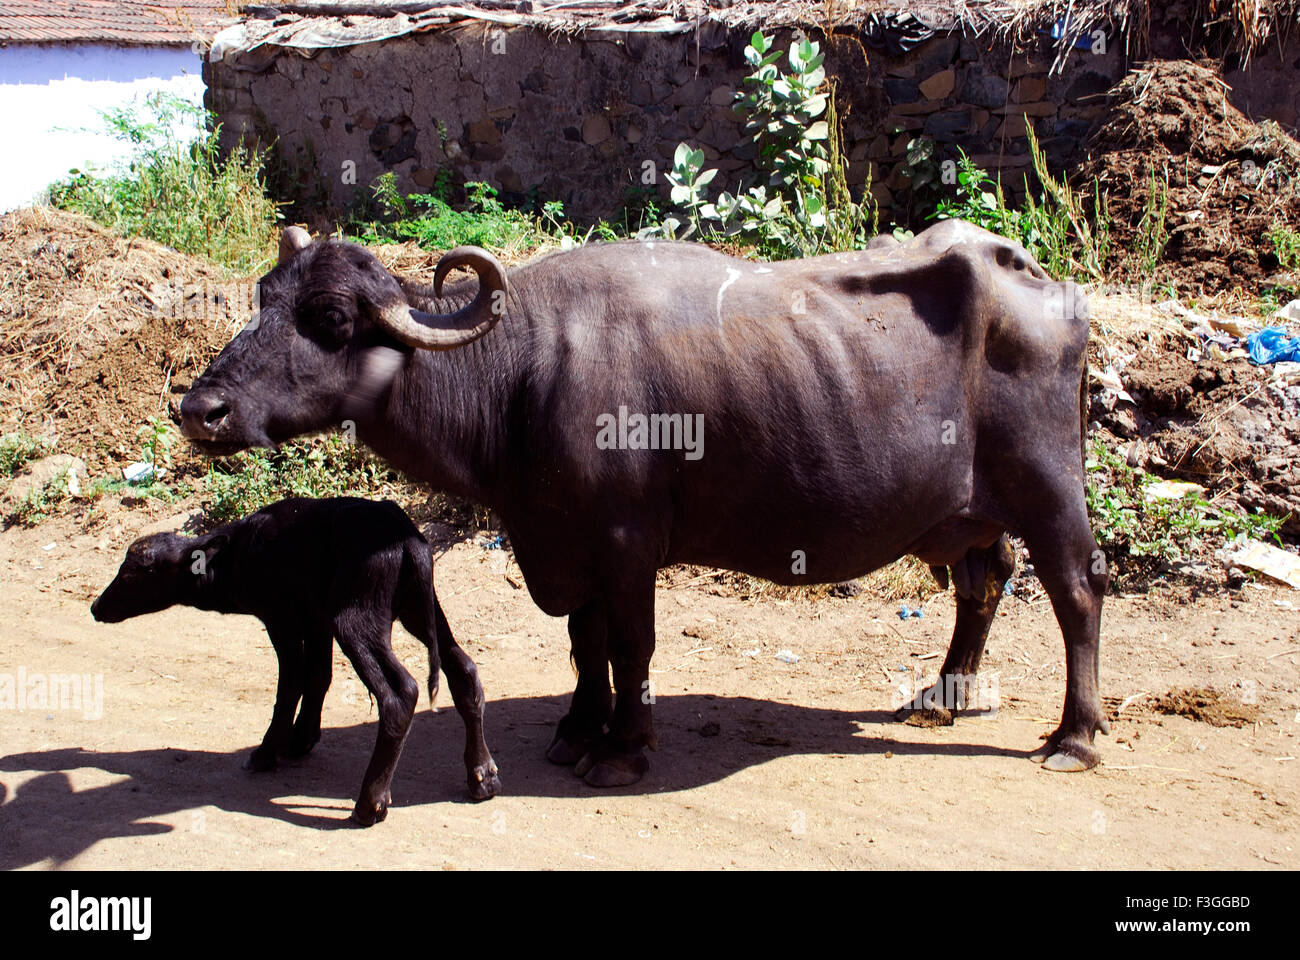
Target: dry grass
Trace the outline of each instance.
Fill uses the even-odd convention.
[[[0,217],[0,403],[6,408],[0,422],[10,424],[75,367],[95,357],[105,345],[156,316],[161,293],[176,278],[187,284],[220,283],[221,269],[148,240],[125,238],[78,214],[35,205]]]
[[[692,565],[679,565],[659,571],[658,586],[670,589],[699,585],[719,595],[751,601],[795,602],[820,600],[833,595],[844,595],[837,584],[816,584],[805,587],[779,585],[762,578],[736,572]],[[892,602],[917,599],[924,600],[942,591],[925,564],[914,557],[907,556],[856,581],[861,590],[860,597],[883,602]]]

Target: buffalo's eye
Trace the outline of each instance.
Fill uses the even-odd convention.
[[[332,347],[341,345],[351,336],[352,317],[350,312],[337,302],[318,302],[308,305],[300,316],[306,332],[320,342]]]

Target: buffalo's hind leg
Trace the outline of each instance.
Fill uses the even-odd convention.
[[[1109,733],[1099,693],[1099,640],[1101,607],[1108,580],[1106,560],[1093,537],[1088,520],[1081,479],[1076,478],[1067,485],[1064,478],[1055,484],[1044,483],[1044,511],[1023,525],[1023,534],[1038,575],[1052,603],[1066,645],[1067,687],[1061,724],[1030,758],[1052,771],[1073,772],[1089,769],[1099,763],[1099,755],[1093,744],[1095,732]]]
[[[991,626],[1007,580],[1014,571],[1015,563],[1014,552],[1004,534],[989,548],[971,548],[952,570],[956,596],[956,617],[951,643],[935,684],[919,694],[895,714],[896,719],[914,726],[930,727],[952,725],[956,711],[968,705]]]
[[[603,735],[611,714],[611,699],[607,645],[608,625],[603,601],[595,600],[569,614],[568,624],[573,663],[577,673],[577,682],[568,713],[560,721],[546,755],[548,760],[559,765],[573,765],[582,760]]]
[[[472,799],[482,801],[497,795],[501,789],[498,769],[485,742],[483,721],[485,698],[475,662],[458,645],[432,588],[432,581],[428,578],[429,587],[410,599],[401,613],[401,621],[406,629],[428,646],[430,653],[429,697],[432,706],[436,697],[439,668],[446,674],[454,705],[464,724],[466,737],[464,756],[469,791]]]

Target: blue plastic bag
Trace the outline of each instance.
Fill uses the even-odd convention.
[[[1287,331],[1279,327],[1270,327],[1249,334],[1246,339],[1247,348],[1251,362],[1258,365],[1287,361],[1300,362],[1300,337],[1288,336]]]

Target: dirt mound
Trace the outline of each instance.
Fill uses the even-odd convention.
[[[93,474],[139,458],[137,433],[151,416],[167,416],[169,402],[246,320],[251,304],[251,283],[230,280],[215,266],[147,240],[123,238],[79,215],[37,206],[0,217],[0,396],[0,430],[20,429],[54,438],[59,449],[82,455]]]
[[[1256,722],[1261,714],[1255,706],[1245,704],[1233,697],[1221,694],[1209,687],[1199,688],[1177,688],[1154,700],[1151,707],[1154,712],[1185,717],[1219,727],[1240,727]]]
[[[1272,368],[1253,366],[1243,359],[1187,358],[1185,341],[1172,339],[1143,347],[1123,370],[1123,381],[1136,405],[1116,403],[1107,410],[1099,399],[1094,401],[1092,417],[1119,439],[1121,449],[1136,444],[1131,461],[1161,475],[1202,484],[1216,503],[1250,513],[1260,509],[1275,516],[1291,515],[1283,529],[1292,536],[1300,534],[1300,385],[1274,378]]]
[[[1227,100],[1228,87],[1210,65],[1184,61],[1151,61],[1130,74],[1107,93],[1108,108],[1087,139],[1087,158],[1070,177],[1087,193],[1095,181],[1108,196],[1112,218],[1111,248],[1135,250],[1140,246],[1143,223],[1167,182],[1167,242],[1162,259],[1180,293],[1231,291],[1239,288],[1254,296],[1279,267],[1272,243],[1264,236],[1277,224],[1300,227],[1300,144],[1273,122],[1253,123]],[[1153,174],[1158,188],[1155,202],[1151,201]]]

